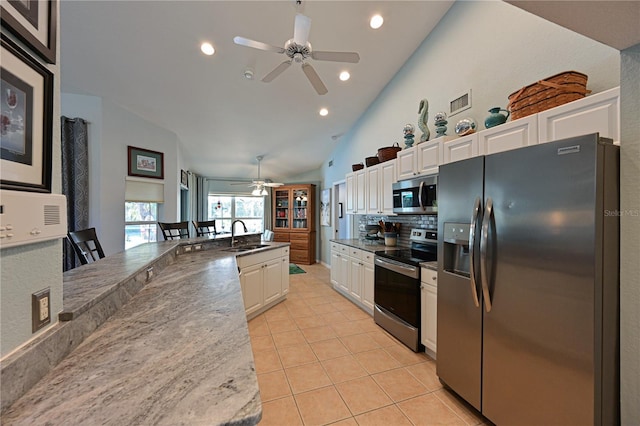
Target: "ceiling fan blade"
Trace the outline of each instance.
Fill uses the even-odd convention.
[[[279,187],[284,185],[284,183],[277,183],[271,182],[267,182],[263,184],[265,185],[263,186],[268,187]]]
[[[283,72],[291,65],[292,61],[288,60],[283,62],[279,65],[272,71],[263,78],[262,81],[267,83],[272,81],[273,80]]]
[[[284,48],[275,46],[245,38],[243,37],[237,36],[233,39],[235,44],[253,48],[266,51],[270,51],[278,53],[284,53]]]
[[[328,90],[318,75],[313,67],[309,63],[305,63],[301,66],[303,71],[318,94],[321,95],[328,93]]]
[[[327,61],[343,62],[352,63],[358,63],[360,58],[357,52],[341,52],[319,51],[312,51],[311,57],[316,60]]]
[[[308,17],[299,13],[297,13],[295,18],[294,35],[293,40],[298,44],[304,46],[308,41],[311,23],[311,19]]]

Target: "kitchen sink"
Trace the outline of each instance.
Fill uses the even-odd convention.
[[[267,244],[252,244],[250,245],[246,245],[224,249],[224,251],[237,253],[238,252],[244,252],[252,250],[254,250],[265,247],[269,247],[268,246]]]

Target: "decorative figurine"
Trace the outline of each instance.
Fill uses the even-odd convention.
[[[430,136],[430,131],[427,125],[428,113],[428,103],[427,99],[421,99],[419,107],[419,114],[420,114],[418,122],[418,126],[422,131],[423,133],[420,138],[420,142],[424,142],[429,140]]]
[[[434,118],[434,122],[436,130],[437,137],[440,137],[446,135],[447,127],[447,116],[445,112],[439,112],[435,114]]]
[[[405,146],[406,148],[410,148],[414,143],[414,135],[415,127],[411,124],[406,124],[403,129],[404,136],[405,142]]]
[[[486,118],[484,123],[486,129],[505,123],[510,116],[510,112],[508,110],[498,107],[494,107],[488,110],[491,114]],[[506,112],[506,117],[504,114],[500,114],[500,110]]]
[[[463,136],[471,134],[475,132],[477,127],[475,121],[470,117],[459,120],[456,125],[455,131],[458,136]]]

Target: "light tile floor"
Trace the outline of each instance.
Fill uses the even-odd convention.
[[[436,424],[477,425],[487,421],[480,414],[442,386],[435,373],[435,362],[423,353],[416,354],[397,341],[374,323],[373,318],[331,288],[330,271],[321,264],[301,266],[307,273],[290,275],[290,290],[287,300],[248,322],[263,407],[262,425],[288,426],[293,425],[432,425]]]

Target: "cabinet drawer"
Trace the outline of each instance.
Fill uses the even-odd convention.
[[[290,241],[289,237],[289,233],[280,233],[276,232],[274,236],[274,241],[279,242],[288,242]]]
[[[291,249],[294,250],[308,250],[308,242],[304,241],[300,241],[292,240],[291,243]]]
[[[291,233],[290,236],[290,240],[291,242],[296,241],[301,242],[305,242],[305,243],[309,241],[309,235],[305,233]]]
[[[349,247],[349,249],[348,253],[350,257],[358,259],[361,259],[362,251],[359,249],[351,247]]]
[[[437,286],[437,271],[423,267],[422,269],[421,267],[421,282],[425,284],[434,285],[432,286]]]
[[[375,255],[374,253],[362,250],[361,253],[361,260],[362,260],[367,263],[373,264]]]

